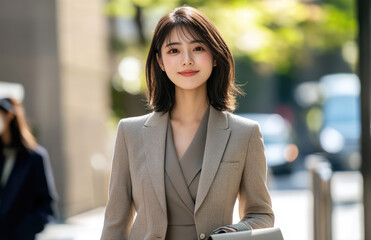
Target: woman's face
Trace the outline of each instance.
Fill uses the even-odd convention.
[[[206,88],[206,82],[210,76],[215,65],[216,65],[211,52],[205,42],[193,38],[191,34],[179,29],[173,29],[161,47],[161,59],[158,55],[158,61],[163,71],[165,71],[169,79],[175,84],[176,88],[184,90],[193,90],[201,88]]]
[[[0,110],[0,135],[1,135],[6,131],[4,130],[8,129],[11,119],[12,121],[13,115],[9,113],[5,113],[4,111]]]

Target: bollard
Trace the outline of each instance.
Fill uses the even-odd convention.
[[[332,207],[331,186],[332,171],[330,163],[325,159],[322,156],[312,155],[307,158],[306,164],[309,171],[310,180],[311,184],[311,189],[313,196],[313,240],[332,240]]]

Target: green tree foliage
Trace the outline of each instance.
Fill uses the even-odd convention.
[[[323,52],[341,48],[345,43],[355,40],[356,30],[356,22],[354,14],[354,7],[351,1],[343,0],[327,0],[317,4],[308,4],[295,0],[273,0],[257,1],[235,0],[226,1],[222,0],[111,0],[106,5],[106,13],[112,17],[124,17],[134,19],[139,33],[138,41],[142,43],[141,49],[149,43],[151,35],[144,32],[146,22],[144,19],[151,19],[151,14],[160,12],[164,13],[178,6],[187,5],[197,7],[212,19],[228,43],[235,56],[248,56],[254,62],[261,64],[268,64],[274,72],[284,74],[297,65],[305,61],[305,51],[318,51]]]

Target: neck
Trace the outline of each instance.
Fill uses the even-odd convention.
[[[185,123],[190,122],[197,121],[201,121],[202,117],[209,105],[207,95],[206,88],[206,84],[205,87],[198,90],[189,91],[175,88],[175,103],[173,108],[171,111],[171,120],[180,121]]]

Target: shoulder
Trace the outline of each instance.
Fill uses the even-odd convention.
[[[229,128],[231,129],[232,135],[239,139],[240,142],[244,142],[248,145],[250,143],[252,139],[262,139],[262,135],[260,127],[258,122],[254,120],[234,114],[230,113],[227,113],[229,121]]]
[[[144,115],[140,116],[124,118],[119,121],[118,127],[119,129],[123,129],[127,128],[134,129],[132,128],[136,129],[143,126],[146,121],[153,113],[151,113]]]
[[[35,150],[32,151],[34,154],[39,156],[43,158],[49,158],[49,156],[48,151],[43,147],[44,146],[38,145]]]
[[[235,128],[240,129],[240,128],[245,129],[250,129],[252,130],[259,129],[259,125],[257,121],[252,120],[235,114],[229,112],[225,112],[228,118],[229,127],[231,128]]]
[[[119,121],[117,129],[117,135],[118,137],[125,136],[125,138],[132,139],[137,137],[141,135],[139,133],[145,125],[146,121],[155,113],[150,113],[145,115],[133,117],[124,118]]]
[[[33,161],[41,162],[41,163],[45,161],[49,161],[49,156],[48,152],[43,146],[39,145],[34,149],[28,149],[28,153],[30,157]]]
[[[47,153],[45,149],[46,148],[40,147],[42,146],[38,146],[34,149],[27,149],[27,153],[30,159],[32,159],[34,161],[39,161],[43,159],[43,155]]]
[[[21,153],[23,157],[21,158],[23,163],[23,164],[27,165],[33,169],[44,169],[46,164],[47,166],[49,163],[49,156],[47,150],[43,147],[39,145],[34,149],[26,149]]]

